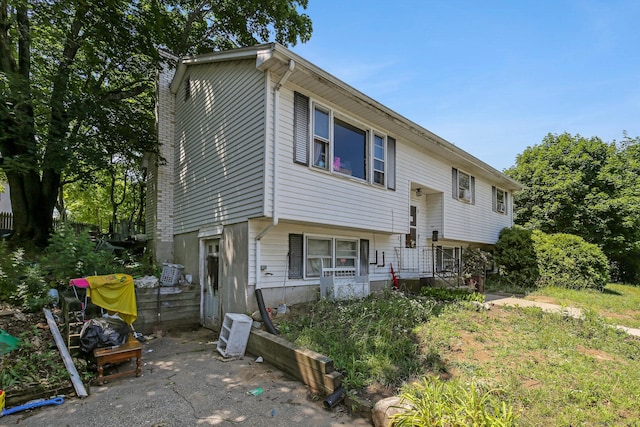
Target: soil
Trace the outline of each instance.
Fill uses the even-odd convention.
[[[17,307],[5,304],[0,304],[0,330],[4,331],[10,335],[30,344],[29,349],[16,349],[2,355],[0,359],[0,373],[9,367],[19,366],[21,359],[25,357],[23,352],[36,353],[43,353],[51,349],[57,348],[53,337],[43,312],[30,313],[24,312]],[[53,363],[43,363],[38,367],[37,371],[40,378],[55,378],[54,371],[61,369],[66,369],[61,357]],[[17,391],[23,391],[33,387],[35,379],[30,378],[19,379],[13,384],[0,384],[0,386],[8,396]],[[54,388],[65,387],[69,381],[65,381],[65,384],[47,384],[47,388]],[[58,314],[53,309],[54,317]]]

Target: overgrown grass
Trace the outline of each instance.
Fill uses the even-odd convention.
[[[621,284],[608,284],[602,293],[596,290],[589,290],[581,291],[555,287],[541,288],[529,294],[529,298],[535,299],[536,296],[544,296],[554,299],[558,304],[593,310],[597,312],[611,324],[621,324],[628,327],[640,328],[640,287]]]
[[[311,306],[305,314],[297,318],[285,321],[280,324],[280,331],[291,341],[299,346],[323,353],[332,357],[336,366],[344,375],[343,383],[347,389],[356,390],[374,383],[379,383],[385,386],[397,386],[407,379],[423,373],[424,367],[433,363],[429,355],[420,355],[415,329],[438,313],[439,309],[434,300],[422,297],[410,298],[399,293],[387,292],[381,297],[372,296],[358,301],[335,301],[323,300]]]
[[[640,408],[637,404],[640,393],[640,341],[608,325],[608,321],[586,307],[583,320],[546,313],[536,308],[494,308],[488,311],[480,311],[469,303],[439,303],[427,298],[410,298],[395,294],[385,294],[382,298],[370,297],[362,301],[339,302],[323,301],[313,306],[301,322],[291,321],[286,324],[289,338],[293,337],[297,344],[328,355],[346,376],[345,386],[352,390],[378,383],[399,388],[406,380],[429,376],[477,385],[480,390],[501,390],[499,397],[519,418],[519,425],[528,426],[551,425],[557,426],[582,425],[634,425],[640,417]],[[620,298],[611,292],[602,297]]]

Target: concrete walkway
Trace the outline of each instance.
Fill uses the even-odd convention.
[[[511,296],[507,296],[492,294],[486,294],[486,303],[491,305],[506,306],[533,307],[537,307],[546,312],[562,314],[578,318],[582,317],[582,311],[577,308],[542,302],[539,302]],[[633,336],[640,337],[640,329],[627,327],[618,325],[612,325],[615,327],[624,331]]]

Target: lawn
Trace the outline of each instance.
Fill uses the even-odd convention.
[[[636,425],[640,412],[637,402],[640,397],[640,340],[608,326],[609,319],[615,319],[617,324],[625,324],[622,317],[610,315],[620,309],[626,318],[638,318],[640,305],[635,309],[623,301],[625,295],[635,294],[638,288],[612,284],[600,297],[567,293],[560,296],[538,293],[537,297],[556,298],[561,304],[581,306],[586,314],[583,320],[545,313],[536,308],[494,308],[485,310],[470,302],[443,302],[423,297],[408,297],[388,292],[381,298],[372,297],[356,302],[320,302],[308,307],[307,315],[291,319],[282,326],[288,338],[301,345],[330,356],[345,376],[345,384],[350,393],[365,393],[369,390],[384,390],[395,394],[403,384],[430,375],[444,380],[453,379],[474,383],[486,391],[490,390],[515,410],[521,426]]]

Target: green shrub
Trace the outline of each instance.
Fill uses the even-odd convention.
[[[596,245],[587,242],[579,236],[559,233],[550,235],[539,231],[533,231],[533,239],[537,255],[539,274],[539,286],[547,286],[562,287],[572,289],[594,289],[603,290],[609,279],[608,260],[600,248]]]
[[[122,272],[123,267],[117,260],[114,254],[108,251],[96,250],[96,245],[89,237],[88,232],[84,231],[77,233],[70,227],[60,227],[52,236],[41,262],[43,270],[47,271],[52,279],[58,285],[66,285],[70,279],[92,275],[101,275]]]
[[[19,278],[22,274],[24,266],[23,263],[24,253],[24,249],[18,249],[12,252],[5,241],[1,241],[0,244],[0,301],[8,301],[13,297],[17,289]]]
[[[436,426],[457,427],[476,426],[481,427],[498,426],[503,427],[516,425],[517,417],[512,408],[505,403],[500,401],[499,396],[495,390],[482,391],[474,382],[466,384],[454,379],[446,382],[433,377],[427,377],[420,382],[404,386],[400,396],[402,404],[400,407],[403,411],[392,416],[393,425],[398,427],[409,426]]]
[[[48,293],[51,288],[46,282],[39,266],[36,264],[26,266],[24,270],[24,274],[20,279],[15,293],[12,298],[16,304],[26,311],[31,312],[35,312],[40,311],[43,307],[49,303],[50,299]]]
[[[539,275],[537,259],[532,238],[532,231],[515,225],[514,227],[501,229],[495,250],[495,262],[498,267],[499,281],[502,285],[521,288],[530,289],[536,287]]]
[[[421,290],[421,295],[440,301],[450,302],[455,301],[480,302],[481,303],[485,302],[485,295],[477,292],[470,292],[464,289],[437,288],[433,287],[423,287]]]

